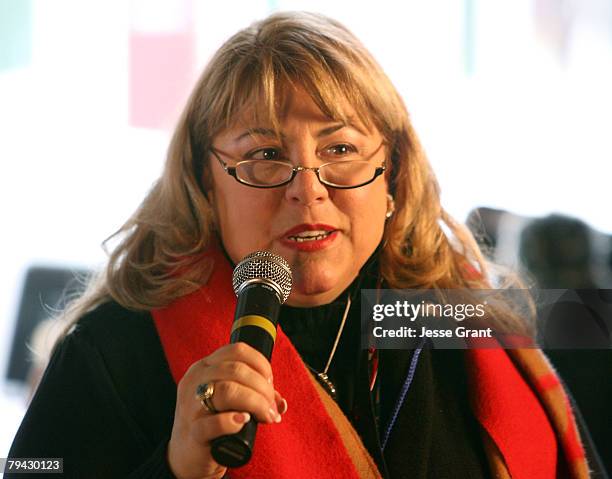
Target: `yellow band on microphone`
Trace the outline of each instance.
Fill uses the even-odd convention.
[[[264,329],[272,338],[274,343],[276,339],[276,329],[274,325],[270,320],[265,317],[258,315],[246,315],[234,321],[232,328],[231,333],[232,334],[238,329],[245,326],[255,326]]]

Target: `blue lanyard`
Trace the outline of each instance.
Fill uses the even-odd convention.
[[[408,373],[403,385],[398,399],[394,408],[393,413],[384,433],[382,441],[382,449],[384,451],[391,432],[399,414],[401,407],[404,402],[405,398],[412,383],[416,369],[420,354],[425,344],[426,338],[423,338],[419,343],[412,356]]]

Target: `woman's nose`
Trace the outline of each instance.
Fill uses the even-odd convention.
[[[311,206],[328,198],[329,194],[327,187],[320,182],[316,173],[313,169],[304,170],[298,171],[291,183],[289,183],[286,189],[286,199],[295,203],[300,203],[306,206]]]

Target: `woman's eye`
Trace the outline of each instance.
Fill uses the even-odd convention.
[[[254,160],[278,160],[280,157],[280,153],[278,149],[274,148],[262,148],[249,153],[246,156],[247,159]]]
[[[344,156],[348,155],[357,151],[355,147],[349,144],[339,144],[330,147],[326,150],[334,156]]]

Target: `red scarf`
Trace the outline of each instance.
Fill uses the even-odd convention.
[[[485,446],[492,471],[499,477],[534,479],[563,477],[588,478],[588,468],[573,416],[562,388],[554,372],[540,351],[533,349],[476,349],[466,351],[468,372],[473,410],[482,427]],[[246,466],[229,471],[230,478],[278,478],[307,479],[333,476],[340,478],[380,477],[373,462],[349,422],[313,379],[290,341],[279,328],[271,362],[275,386],[287,400],[290,407],[280,424],[260,425],[254,447],[253,458]],[[151,311],[174,380],[178,383],[191,364],[228,343],[236,302],[231,283],[232,269],[222,252],[215,247],[205,255],[214,261],[214,271],[208,283],[197,291],[181,298],[164,308]]]

